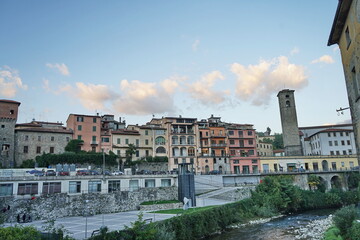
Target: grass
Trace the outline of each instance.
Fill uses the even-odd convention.
[[[163,204],[176,203],[180,203],[180,201],[176,200],[163,200],[159,201],[147,201],[140,204],[141,205],[148,205]]]
[[[182,208],[176,209],[171,209],[155,211],[151,212],[152,213],[169,214],[177,214],[192,213],[197,211],[201,211],[215,207],[217,206],[205,206],[207,207],[190,208],[187,210],[183,210]]]

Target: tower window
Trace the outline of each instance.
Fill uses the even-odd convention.
[[[286,107],[290,107],[290,101],[286,101]]]
[[[10,115],[13,115],[14,114],[14,110],[10,110]]]

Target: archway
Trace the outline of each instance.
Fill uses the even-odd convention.
[[[322,167],[323,171],[329,171],[329,169],[327,160],[323,160],[322,163]]]
[[[333,176],[331,179],[331,188],[334,189],[342,189],[342,184],[341,180],[339,176]]]

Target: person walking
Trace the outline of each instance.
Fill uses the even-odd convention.
[[[22,219],[24,224],[26,221],[26,214],[24,213]]]

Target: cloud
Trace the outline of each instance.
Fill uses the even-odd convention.
[[[47,79],[43,79],[43,86],[42,84],[43,89],[47,92],[51,92],[50,83],[49,85],[49,80]]]
[[[224,95],[226,95],[229,93],[226,91],[216,91],[212,89],[214,85],[217,80],[224,80],[224,76],[218,71],[214,71],[205,75],[199,80],[191,84],[188,84],[187,89],[186,89],[192,98],[197,100],[201,102],[201,103],[205,105],[209,105],[218,104],[224,102],[225,98]]]
[[[311,62],[312,64],[317,63],[321,63],[321,62],[323,63],[330,64],[334,63],[334,61],[332,57],[328,55],[324,55],[320,57],[321,58],[316,59]]]
[[[249,101],[254,105],[267,105],[273,94],[284,88],[300,89],[308,85],[308,79],[305,74],[304,67],[299,65],[290,64],[287,57],[283,56],[278,57],[269,61],[261,60],[258,65],[254,65],[244,66],[238,63],[231,64],[231,70],[236,76],[236,95],[240,100]]]
[[[193,43],[192,45],[192,49],[194,52],[197,51],[200,44],[200,40],[196,39]]]
[[[70,73],[67,66],[63,63],[61,64],[57,63],[53,64],[49,63],[46,63],[46,66],[52,69],[56,69],[58,71],[63,75],[65,76],[69,76],[70,74]]]
[[[163,80],[159,83],[152,83],[142,82],[137,80],[129,81],[125,79],[120,82],[120,88],[122,95],[113,103],[113,107],[116,111],[127,114],[136,115],[144,115],[168,112],[172,112],[175,111],[174,101],[174,97],[173,95],[175,91],[179,86],[179,80],[176,78],[171,78]]]
[[[11,68],[7,66],[2,67],[4,68],[0,68],[0,95],[2,95],[8,98],[13,97],[16,95],[18,89],[28,90],[27,89],[27,85],[22,84],[22,80],[19,75],[17,70]]]
[[[74,98],[79,100],[84,107],[89,110],[106,110],[105,103],[117,98],[117,94],[111,90],[108,86],[99,84],[100,85],[92,84],[86,84],[81,82],[77,82],[75,87],[68,85],[63,86],[59,88],[58,92],[65,92],[69,94]]]
[[[294,47],[291,51],[290,54],[293,55],[298,54],[300,51],[298,47]]]

